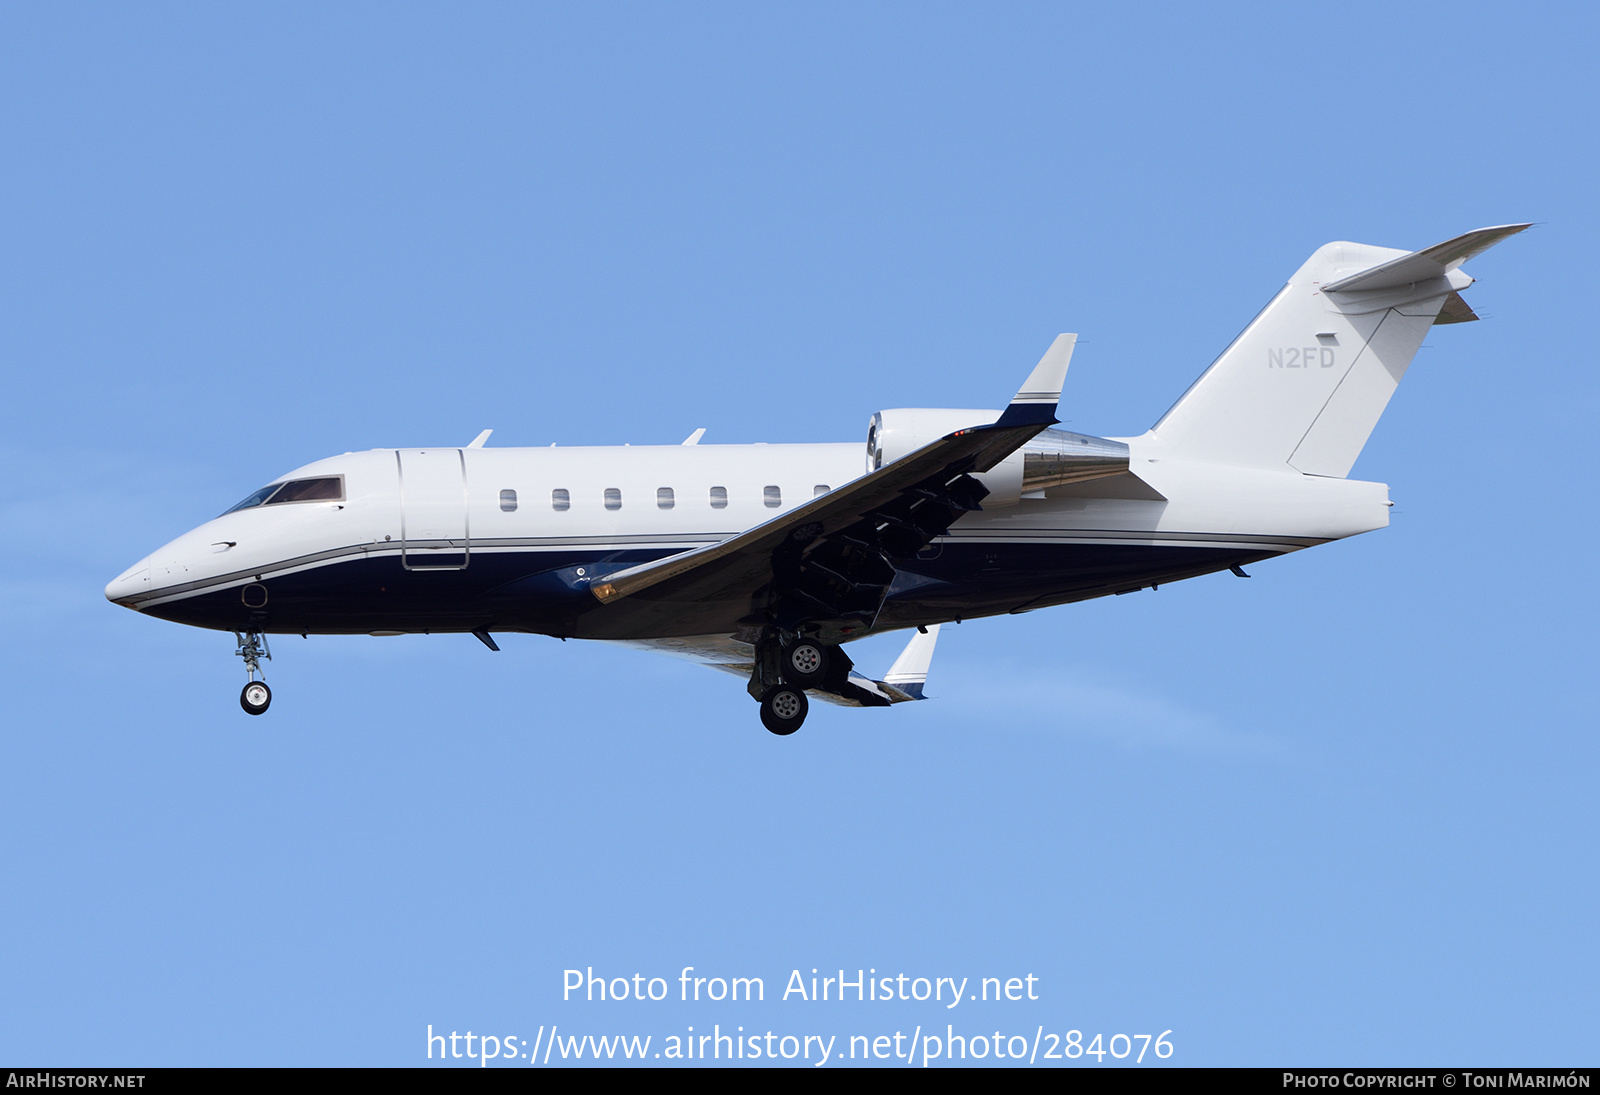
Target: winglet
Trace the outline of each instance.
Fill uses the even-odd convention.
[[[918,629],[886,675],[882,683],[904,694],[910,699],[921,700],[925,698],[923,691],[938,635],[940,625],[936,624]]]
[[[1077,334],[1063,333],[1056,338],[1022,386],[996,425],[1006,427],[1042,423],[1048,425],[1056,422],[1054,411],[1059,402],[1064,381],[1075,345]]]
[[[481,431],[474,440],[468,444],[467,448],[472,449],[479,449],[484,447],[486,442],[494,430],[492,428]]]
[[[693,446],[697,445],[706,432],[706,428],[702,427],[696,429],[692,434],[681,443],[682,446]]]

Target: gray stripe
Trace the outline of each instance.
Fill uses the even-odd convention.
[[[1330,542],[1328,538],[1309,537],[1267,533],[1257,534],[1143,531],[1139,530],[1046,528],[993,530],[963,530],[955,528],[933,542],[958,540],[965,543],[999,543],[1034,540],[1048,540],[1066,543],[1077,541],[1091,542],[1112,540],[1130,543],[1203,543],[1220,547],[1231,546],[1271,545],[1288,548],[1304,548]]]
[[[184,594],[227,587],[354,557],[398,557],[403,549],[400,540],[344,546],[282,560],[261,567],[235,571],[209,578],[165,586],[122,598],[125,603],[142,605]],[[634,547],[659,545],[687,550],[713,543],[723,537],[685,534],[664,536],[632,535],[597,537],[502,538],[471,541],[473,552],[505,551],[517,549],[554,550],[566,547],[591,547],[603,550],[626,546]],[[407,551],[461,549],[459,542],[445,540],[412,541],[404,546]]]

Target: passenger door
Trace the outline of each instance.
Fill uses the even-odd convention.
[[[460,570],[468,565],[470,553],[464,456],[459,448],[425,450],[398,450],[401,507],[402,563],[407,570]]]

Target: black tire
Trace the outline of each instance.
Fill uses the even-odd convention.
[[[830,647],[812,640],[802,639],[784,648],[782,659],[782,675],[784,680],[805,687],[811,687],[821,683],[829,669]]]
[[[802,726],[808,712],[808,701],[803,689],[792,685],[780,685],[768,690],[761,700],[760,708],[762,724],[775,735],[784,736],[792,734]]]
[[[246,684],[240,694],[240,704],[244,711],[252,715],[259,715],[265,713],[271,703],[271,690],[263,681],[253,681]]]

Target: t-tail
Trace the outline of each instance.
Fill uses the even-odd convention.
[[[1531,225],[1515,224],[1479,229],[1416,253],[1340,241],[1319,248],[1275,297],[1153,428],[1154,437],[1176,457],[1203,462],[1290,469],[1313,476],[1346,477],[1431,325],[1477,320],[1459,293],[1474,281],[1460,269],[1462,263]]]

